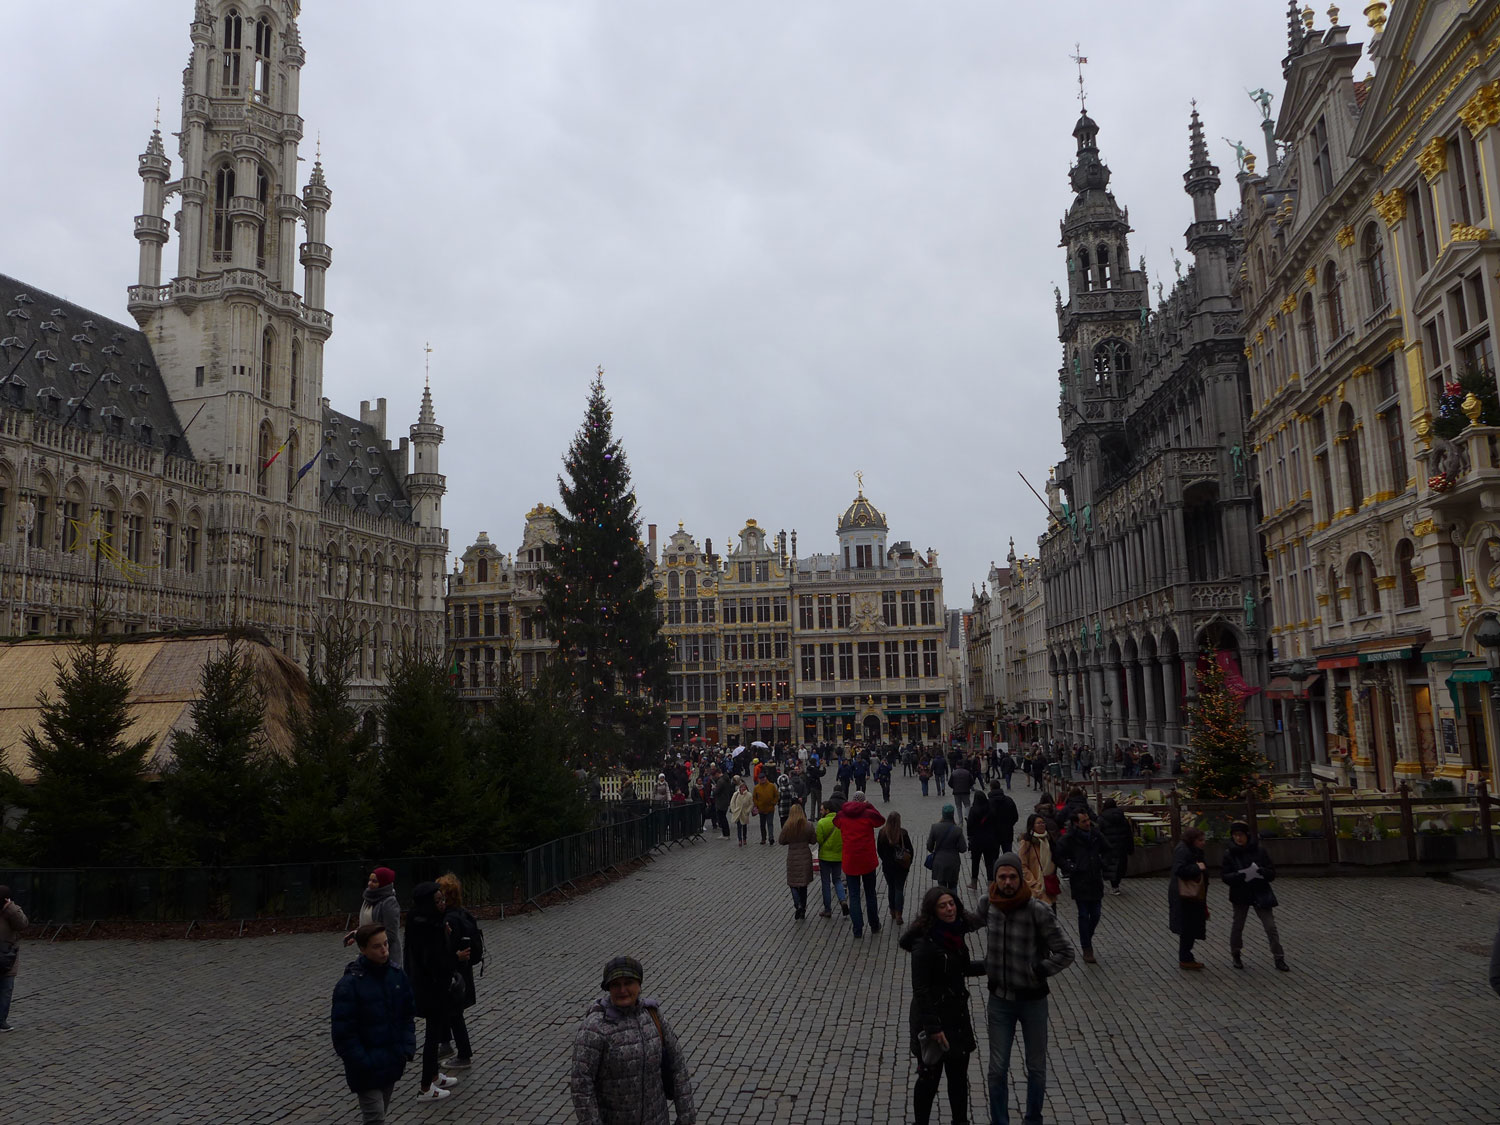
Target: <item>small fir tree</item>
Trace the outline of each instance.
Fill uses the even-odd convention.
[[[1497,394],[1496,374],[1486,369],[1464,371],[1457,380],[1445,384],[1438,403],[1438,415],[1433,424],[1433,430],[1441,437],[1451,441],[1470,425],[1470,421],[1461,406],[1471,392],[1482,407],[1476,422],[1481,425],[1490,426],[1500,425],[1500,394]]]
[[[1255,747],[1254,739],[1245,722],[1241,702],[1228,688],[1223,670],[1215,660],[1210,659],[1200,666],[1198,677],[1198,701],[1191,714],[1192,727],[1187,772],[1182,787],[1186,795],[1203,800],[1239,800],[1249,791],[1259,799],[1269,795],[1269,783],[1262,777],[1269,765]]]
[[[264,737],[264,700],[245,641],[232,636],[225,646],[202,665],[199,696],[192,706],[193,728],[176,736],[172,745],[176,761],[163,775],[163,793],[173,820],[174,859],[211,866],[254,861],[262,847],[270,796],[270,765]]]
[[[453,682],[443,661],[404,653],[391,669],[381,708],[383,735],[378,803],[383,845],[399,854],[424,855],[491,850],[497,845],[493,837],[499,812],[494,779],[484,770]]]
[[[23,735],[34,780],[26,785],[7,769],[5,774],[6,803],[25,812],[16,835],[16,850],[31,862],[43,866],[93,866],[134,862],[141,846],[141,828],[149,799],[147,775],[151,738],[130,739],[127,734],[134,721],[126,706],[133,685],[129,671],[120,663],[116,649],[94,631],[66,660],[56,658],[56,695],[39,692],[40,723]]]
[[[586,416],[565,458],[566,477],[557,478],[565,513],[558,518],[558,542],[544,581],[544,610],[585,731],[583,766],[654,760],[664,742],[668,651],[660,635],[655,595],[650,580],[650,562],[640,538],[640,521],[624,450],[612,431],[612,414],[600,373],[592,385]]]
[[[487,772],[497,781],[502,811],[497,838],[507,846],[522,849],[586,829],[591,821],[578,778],[567,763],[582,761],[583,725],[572,703],[571,679],[564,670],[553,666],[540,673],[529,690],[523,691],[512,675],[501,681],[492,705],[477,730]]]
[[[370,845],[382,838],[375,817],[378,761],[371,749],[371,739],[350,697],[353,663],[360,641],[347,617],[326,623],[309,662],[309,688],[307,704],[293,709],[289,721],[293,743],[288,757],[275,763],[272,772],[273,811],[270,832],[274,852],[282,861],[351,858],[362,856]]]

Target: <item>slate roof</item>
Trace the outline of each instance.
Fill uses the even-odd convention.
[[[370,425],[326,406],[323,410],[323,449],[319,470],[320,474],[319,493],[321,501],[333,501],[355,510],[412,522],[413,510],[405,488],[405,468],[398,448],[392,450]]]
[[[146,336],[139,330],[0,273],[0,381],[0,403],[46,416],[73,426],[137,442],[186,459],[193,456],[175,408],[170,399]]]

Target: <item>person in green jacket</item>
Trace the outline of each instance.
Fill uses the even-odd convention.
[[[824,907],[819,917],[831,918],[832,892],[836,890],[841,912],[848,916],[847,894],[842,876],[842,838],[840,830],[834,826],[835,808],[829,803],[823,803],[822,814],[817,823],[816,830]]]

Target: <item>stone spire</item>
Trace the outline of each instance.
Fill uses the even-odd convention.
[[[1185,191],[1194,199],[1195,223],[1216,219],[1216,193],[1220,185],[1219,170],[1210,160],[1200,117],[1194,102],[1190,119],[1190,162],[1188,170],[1184,173]]]
[[[435,412],[433,407],[430,389],[430,377],[425,384],[419,414],[419,424],[426,426],[436,425]]]
[[[1299,9],[1297,0],[1288,0],[1288,53],[1283,62],[1283,76],[1287,74],[1295,60],[1303,54],[1307,37],[1310,33],[1311,21],[1311,8],[1306,15]],[[1305,27],[1304,18],[1308,19]]]
[[[1199,301],[1214,310],[1228,307],[1229,289],[1228,263],[1230,244],[1228,224],[1218,218],[1216,195],[1221,183],[1218,167],[1210,161],[1199,114],[1194,103],[1190,120],[1190,167],[1184,174],[1184,191],[1193,198],[1194,218],[1184,235],[1186,248],[1194,256]]]
[[[138,173],[143,183],[143,198],[142,211],[135,219],[135,233],[139,246],[139,257],[137,286],[130,294],[131,311],[139,323],[145,324],[155,300],[155,288],[161,285],[161,266],[163,249],[168,238],[169,225],[163,216],[167,182],[170,175],[171,163],[165,153],[160,127],[160,111],[158,105],[157,116],[145,150],[138,158]]]

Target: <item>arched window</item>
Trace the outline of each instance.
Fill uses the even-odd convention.
[[[270,532],[267,522],[261,519],[256,525],[251,544],[250,566],[252,578],[263,581],[267,576],[269,563],[268,558],[270,547]]]
[[[1302,301],[1299,328],[1306,359],[1306,371],[1312,371],[1319,366],[1319,358],[1317,327],[1313,300],[1311,294],[1305,294]]]
[[[269,211],[269,194],[270,180],[262,170],[257,177],[257,197],[262,206],[262,219],[257,225],[256,239],[257,243],[257,268],[264,269],[266,260],[266,224],[265,217]]]
[[[263,17],[256,20],[254,25],[255,35],[254,49],[255,57],[254,89],[258,100],[265,101],[269,99],[270,89],[270,64],[272,49],[272,30],[269,21]]]
[[[240,53],[242,46],[242,20],[236,9],[232,8],[225,13],[222,29],[223,81],[224,94],[237,92],[240,84]]]
[[[262,354],[260,388],[260,396],[264,399],[270,399],[271,395],[273,366],[275,349],[275,332],[268,326],[263,330],[262,341]]]
[[[1345,468],[1350,491],[1350,507],[1356,510],[1362,505],[1366,496],[1363,477],[1359,438],[1360,434],[1352,405],[1345,403],[1340,412],[1339,418],[1340,432],[1338,441],[1343,444],[1345,456]]]
[[[1091,270],[1092,264],[1089,251],[1085,248],[1079,251],[1078,260],[1079,283],[1082,291],[1086,292],[1090,291],[1092,284]]]
[[[1390,302],[1383,242],[1376,224],[1372,222],[1365,228],[1361,245],[1361,262],[1366,280],[1371,311],[1376,312],[1388,306]]]
[[[298,440],[294,432],[287,440],[286,449],[281,458],[285,465],[285,497],[290,500],[296,481],[296,474],[300,464],[298,453]]]
[[[684,573],[683,580],[684,597],[696,597],[697,593],[696,575],[694,571],[689,570]]]
[[[1111,270],[1111,258],[1108,246],[1100,243],[1096,251],[1098,267],[1098,288],[1110,288],[1112,283]]]
[[[1121,340],[1106,340],[1096,346],[1093,357],[1093,371],[1095,387],[1100,393],[1124,394],[1128,387],[1128,378],[1130,371],[1130,352],[1128,346]]]
[[[674,598],[679,596],[680,592],[680,580],[677,572],[671,572],[668,576],[668,596]]]
[[[1257,247],[1255,253],[1255,261],[1256,265],[1255,274],[1255,283],[1257,287],[1268,284],[1267,277],[1266,262],[1264,252],[1261,248]]]
[[[130,562],[139,565],[146,563],[146,547],[147,505],[144,497],[136,496],[123,516],[124,531],[123,550]]]
[[[1351,557],[1347,570],[1347,576],[1353,593],[1356,617],[1365,616],[1380,612],[1379,593],[1374,581],[1375,577],[1373,563],[1368,555],[1360,553]]]
[[[294,412],[297,408],[300,385],[300,341],[294,338],[291,343],[289,377],[289,404]]]
[[[1396,556],[1396,564],[1403,608],[1412,608],[1418,606],[1420,598],[1417,581],[1413,571],[1414,547],[1410,540],[1404,539],[1397,545]]]
[[[269,467],[267,463],[272,456],[274,450],[273,437],[269,424],[263,423],[259,432],[257,470],[257,492],[262,496],[266,496],[268,492]]]
[[[189,511],[184,524],[182,550],[182,570],[190,576],[198,573],[201,557],[202,515],[196,507]]]
[[[488,580],[488,561],[485,557],[478,560],[478,581],[485,584]]]
[[[57,502],[53,482],[47,474],[39,472],[33,477],[33,490],[29,499],[32,504],[31,525],[25,541],[30,550],[49,549],[53,546],[51,537],[54,506]],[[66,528],[64,549],[71,549],[66,546]]]
[[[1334,622],[1342,622],[1343,618],[1342,611],[1342,602],[1339,592],[1339,576],[1335,568],[1330,565],[1327,575],[1327,582],[1329,601]]]
[[[231,201],[235,194],[235,171],[230,165],[224,165],[217,172],[215,182],[215,196],[212,233],[212,253],[214,262],[227,262],[231,260],[233,241],[233,226],[229,211]]]
[[[1339,274],[1334,263],[1330,261],[1323,267],[1323,276],[1324,294],[1330,330],[1330,340],[1334,342],[1343,336],[1347,328]]]

